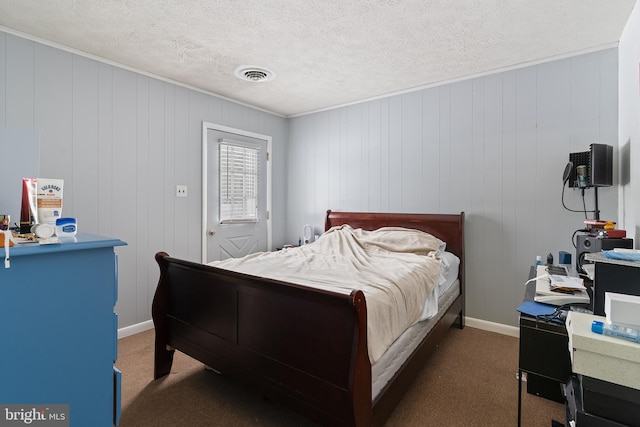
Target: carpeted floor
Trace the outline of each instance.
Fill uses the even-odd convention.
[[[517,387],[518,339],[469,327],[462,330],[453,328],[416,379],[414,384],[385,425],[403,427],[420,426],[511,427],[517,425]],[[119,357],[116,365],[123,373],[121,427],[168,426],[313,426],[311,422],[285,407],[267,400],[220,375],[205,370],[202,364],[179,352],[176,353],[171,374],[158,380],[153,381],[153,346],[154,332],[152,330],[119,340]],[[527,394],[523,384],[522,427],[550,427],[553,419],[565,423],[564,405]]]

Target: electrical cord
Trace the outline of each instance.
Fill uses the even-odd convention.
[[[585,217],[586,220],[588,216],[588,213],[594,213],[597,211],[593,210],[587,211],[586,209],[586,205],[584,188],[581,189],[581,194],[582,198],[583,208],[582,210],[577,210],[567,207],[564,201],[564,194],[566,186],[566,185],[563,184],[561,197],[562,205],[567,211],[578,213],[584,213]]]
[[[571,239],[573,245],[576,250],[577,248],[577,244],[575,240],[575,237],[578,232],[589,232],[592,230],[588,229],[584,228],[585,229],[578,229],[573,232]]]
[[[536,315],[536,320],[553,321],[560,322],[564,323],[566,316],[566,312],[570,310],[571,308],[570,304],[567,304],[556,307],[553,313],[547,314]]]

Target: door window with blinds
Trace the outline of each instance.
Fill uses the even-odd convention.
[[[259,200],[259,161],[260,151],[259,146],[223,139],[219,140],[219,174],[220,224],[259,222],[258,208]]]

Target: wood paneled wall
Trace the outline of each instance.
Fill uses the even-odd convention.
[[[308,115],[287,119],[46,45],[0,32],[0,127],[33,129],[41,133],[40,176],[65,179],[65,215],[78,217],[79,230],[121,238],[130,246],[118,248],[120,269],[120,328],[150,319],[150,303],[158,276],[152,255],[159,249],[192,260],[200,260],[201,124],[202,120],[273,136],[273,245],[297,242],[306,223],[321,233],[325,209],[376,211],[466,213],[468,316],[515,326],[528,270],[536,255],[557,254],[559,250],[574,251],[570,237],[582,224],[584,214],[567,212],[561,204],[562,173],[570,152],[585,151],[593,141],[617,146],[618,106],[618,69],[617,48],[493,74]],[[615,187],[599,190],[602,217],[617,220],[617,194]],[[582,209],[578,191],[566,189],[565,200],[569,208]],[[175,198],[175,184],[189,185],[188,199]],[[593,190],[586,190],[587,209],[593,209]]]
[[[286,119],[181,86],[9,34],[0,31],[0,127],[37,130],[40,135],[40,173],[42,177],[61,178],[65,181],[63,215],[77,217],[79,231],[115,237],[127,242],[128,246],[119,248],[119,299],[117,308],[121,328],[151,319],[151,302],[159,274],[153,255],[162,249],[175,256],[197,261],[201,260],[201,168],[202,120],[273,136],[273,231],[275,236],[283,236],[285,224],[285,171],[287,123]],[[188,185],[189,198],[175,198],[176,184]],[[11,153],[14,161],[29,162],[17,153]],[[19,179],[14,191],[21,192]]]
[[[304,224],[312,224],[321,232],[323,212],[327,209],[339,210],[448,213],[466,212],[467,316],[513,326],[517,320],[516,307],[521,303],[530,266],[538,255],[552,253],[557,260],[559,249],[575,254],[571,234],[583,226],[584,214],[569,212],[562,207],[562,174],[571,152],[588,151],[590,143],[597,142],[617,146],[617,48],[502,72],[290,119],[288,162],[288,239],[296,242]],[[612,187],[599,190],[601,218],[617,220],[617,191]],[[565,195],[566,206],[583,209],[579,192],[566,188]],[[587,209],[593,209],[593,190],[586,190]]]

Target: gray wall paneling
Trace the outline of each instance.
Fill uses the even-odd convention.
[[[6,61],[5,68],[6,72],[5,81],[12,84],[5,84],[4,90],[6,95],[5,109],[5,126],[9,127],[20,128],[33,129],[34,125],[34,94],[35,90],[34,81],[35,69],[34,65],[35,59],[35,45],[23,39],[17,39],[6,35],[5,58],[11,58],[11,61]]]
[[[10,215],[10,226],[20,223],[22,195],[22,177],[39,176],[39,133],[29,129],[17,129],[0,126],[0,215]]]
[[[640,199],[637,186],[640,181],[640,127],[639,123],[640,111],[640,102],[638,102],[640,91],[640,80],[639,76],[640,60],[640,7],[635,7],[621,37],[620,44],[620,66],[619,103],[620,107],[619,118],[619,141],[620,147],[619,156],[620,166],[619,170],[620,174],[620,215],[624,220],[624,226],[628,233],[635,237],[635,248],[640,247],[638,240],[640,236]]]
[[[271,135],[273,139],[273,223],[274,245],[282,245],[285,225],[285,160],[287,141],[287,123],[283,118],[184,87],[5,33],[0,32],[0,127],[35,130],[40,136],[40,176],[65,179],[63,215],[77,217],[79,231],[115,237],[127,242],[128,246],[119,248],[119,300],[117,306],[120,327],[133,325],[150,319],[151,301],[159,277],[153,254],[163,250],[175,256],[200,261],[201,193],[201,129],[203,120],[254,132]],[[188,185],[189,195],[186,199],[174,197],[176,184]]]
[[[7,100],[7,95],[6,84],[1,83],[7,81],[7,68],[5,63],[5,67],[0,67],[0,100]],[[0,58],[6,58],[6,34],[0,31]],[[6,102],[0,102],[0,125],[5,126],[6,120]]]
[[[158,274],[152,255],[159,250],[194,261],[200,259],[200,132],[202,120],[273,136],[273,244],[296,243],[305,223],[322,231],[325,209],[420,212],[466,212],[468,316],[513,325],[528,269],[535,256],[572,250],[571,233],[582,225],[582,214],[566,212],[561,205],[561,174],[570,152],[586,150],[593,141],[617,146],[617,48],[444,85],[318,113],[286,119],[190,89],[0,32],[0,126],[36,130],[41,136],[41,176],[65,178],[64,214],[78,217],[80,230],[121,238],[130,244],[118,249],[120,266],[120,327],[150,319],[150,305]],[[599,191],[602,217],[617,219],[617,193],[614,188]],[[566,189],[565,200],[569,207],[581,208],[579,192]],[[188,199],[174,198],[177,183],[189,185]],[[587,208],[593,207],[593,192],[587,190]]]
[[[562,173],[570,152],[586,151],[594,141],[617,146],[617,49],[603,51],[494,74],[291,119],[289,161],[292,178],[288,192],[288,240],[297,241],[302,225],[309,222],[320,229],[325,209],[346,210],[455,213],[466,211],[467,289],[467,314],[471,317],[515,326],[528,271],[536,256],[551,253],[557,258],[559,249],[574,253],[571,237],[574,230],[581,228],[584,215],[564,210],[561,203]],[[617,194],[615,188],[604,188],[599,191],[602,217],[616,220]],[[582,206],[578,191],[566,189],[565,204],[576,209]],[[587,190],[586,207],[593,210],[593,190]]]

